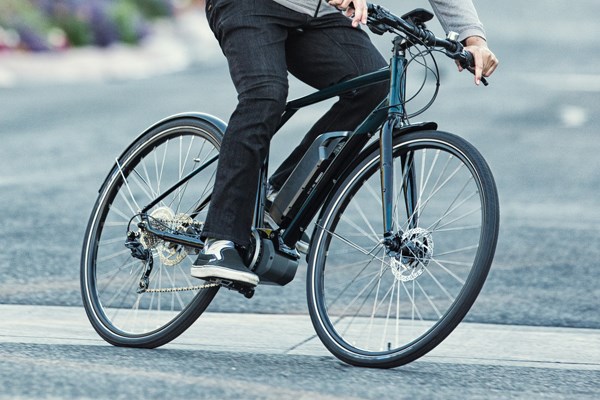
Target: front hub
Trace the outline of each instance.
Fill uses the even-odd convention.
[[[431,232],[425,229],[416,227],[408,230],[400,235],[396,235],[394,240],[398,245],[399,250],[387,252],[391,258],[391,270],[396,279],[404,282],[414,280],[420,276],[429,264],[433,256],[433,251],[434,245]]]

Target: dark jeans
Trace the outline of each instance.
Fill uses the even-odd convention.
[[[231,117],[222,144],[212,200],[202,236],[230,240],[242,246],[249,242],[260,169],[268,153],[269,142],[278,125],[285,106],[288,92],[287,71],[314,88],[321,89],[356,76],[384,67],[386,63],[364,31],[352,27],[349,19],[340,14],[332,14],[317,18],[290,10],[270,0],[207,0],[206,6],[209,23],[227,59],[231,77],[238,93],[238,105]],[[380,84],[361,89],[340,97],[339,101],[313,126],[299,145],[272,176],[270,182],[276,189],[282,185],[311,143],[319,135],[326,132],[353,130],[388,93],[388,84]]]

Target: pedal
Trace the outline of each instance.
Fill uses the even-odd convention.
[[[252,298],[255,292],[255,287],[250,285],[246,285],[242,283],[234,281],[217,278],[218,279],[212,279],[208,280],[208,282],[217,284],[229,290],[236,291],[243,295],[248,299]]]

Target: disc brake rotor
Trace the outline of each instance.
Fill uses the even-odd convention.
[[[391,270],[396,279],[403,281],[411,281],[419,277],[424,271],[429,264],[433,256],[433,251],[434,245],[431,233],[427,230],[422,228],[414,228],[406,231],[401,237],[402,251],[392,256],[391,261],[392,266]]]
[[[186,258],[189,252],[185,246],[167,242],[152,234],[146,231],[142,231],[140,237],[140,241],[145,248],[150,249],[157,255],[162,263],[167,266],[173,266],[178,264]],[[164,231],[174,231],[185,232],[194,222],[190,216],[182,213],[176,214],[169,207],[163,206],[152,211],[149,216],[150,223],[153,229]]]

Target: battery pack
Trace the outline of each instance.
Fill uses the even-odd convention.
[[[341,131],[325,133],[317,137],[304,156],[290,175],[280,190],[277,196],[274,200],[270,209],[271,216],[278,225],[284,226],[290,215],[294,215],[297,210],[304,202],[308,196],[312,187],[318,182],[320,177],[330,163],[335,157],[351,132],[349,131]]]

